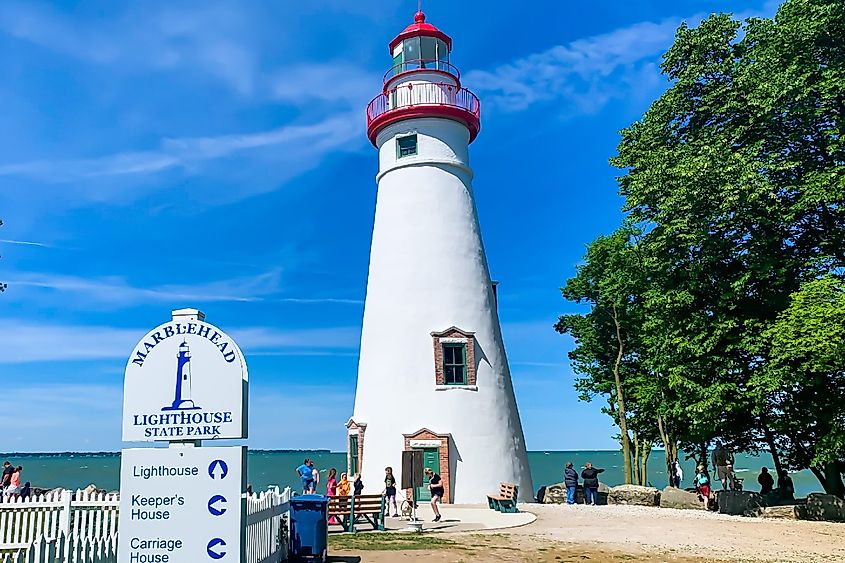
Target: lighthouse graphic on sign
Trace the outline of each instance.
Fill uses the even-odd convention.
[[[191,397],[191,365],[190,367],[191,356],[189,346],[185,340],[178,348],[177,356],[176,377],[173,403],[162,408],[161,411],[184,410],[196,410],[201,408],[195,405]]]
[[[442,477],[445,502],[474,503],[499,490],[500,481],[519,485],[519,499],[533,498],[525,442],[498,318],[496,285],[491,281],[475,204],[468,148],[480,131],[480,101],[463,85],[458,69],[451,63],[452,39],[417,13],[413,22],[388,44],[393,66],[386,73],[379,93],[367,107],[367,130],[370,141],[378,149],[377,198],[362,333],[354,411],[347,423],[348,471],[361,474],[365,483],[381,483],[386,467],[401,468],[402,451],[421,450],[424,464]],[[414,491],[418,500],[431,498],[426,484]]]

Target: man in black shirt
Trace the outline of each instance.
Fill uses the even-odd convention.
[[[438,508],[437,503],[442,501],[442,498],[444,494],[444,486],[441,477],[430,468],[426,468],[425,473],[429,480],[429,488],[431,492],[431,506],[435,515],[434,522],[440,521],[441,515]]]
[[[15,470],[15,469],[9,461],[5,461],[3,465],[2,480],[0,483],[0,493],[4,492],[11,483],[12,476]]]

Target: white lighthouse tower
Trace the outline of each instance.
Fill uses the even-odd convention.
[[[490,278],[474,201],[468,147],[480,130],[479,99],[461,84],[459,70],[449,62],[452,40],[417,12],[413,23],[389,43],[394,66],[385,74],[383,90],[367,107],[368,136],[379,152],[378,191],[362,335],[354,414],[347,424],[350,473],[360,472],[369,491],[381,488],[386,465],[399,472],[402,450],[422,449],[425,465],[441,475],[445,485],[445,502],[482,503],[486,495],[497,490],[501,480],[519,484],[521,499],[534,497],[523,435],[498,319],[495,288]],[[418,498],[426,499],[429,490],[419,489]]]

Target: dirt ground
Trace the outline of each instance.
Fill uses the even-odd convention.
[[[709,562],[766,563],[823,563],[845,562],[845,524],[732,517],[696,511],[686,511],[628,506],[579,506],[533,505],[525,508],[539,516],[534,523],[518,528],[497,531],[454,534],[426,534],[412,545],[394,541],[391,545],[379,544],[378,535],[359,534],[360,542],[343,549],[332,549],[333,561],[340,563],[377,563],[412,562],[455,563],[463,562],[542,563],[583,562],[598,563],[625,562],[657,562],[696,563]]]

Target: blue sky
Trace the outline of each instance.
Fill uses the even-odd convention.
[[[251,384],[251,448],[344,448],[343,424],[351,414],[375,199],[377,155],[365,136],[364,105],[380,91],[382,73],[392,65],[386,44],[411,21],[417,2],[325,0],[234,3],[204,2],[3,2],[0,6],[0,218],[0,279],[10,284],[0,301],[0,426],[2,451],[118,450],[123,369],[132,346],[150,328],[169,319],[171,308],[194,306],[238,340],[248,359]],[[500,316],[529,449],[615,449],[614,430],[598,404],[578,403],[566,354],[572,343],[552,331],[557,315],[577,309],[561,299],[558,288],[572,275],[588,241],[616,227],[620,217],[614,170],[607,163],[618,141],[617,131],[637,119],[668,84],[656,68],[680,21],[695,23],[712,11],[771,16],[777,4],[761,0],[534,2],[517,11],[511,3],[424,1],[428,19],[454,38],[452,60],[462,71],[463,83],[482,98],[482,132],[471,147],[475,194],[492,276],[500,281]]]

